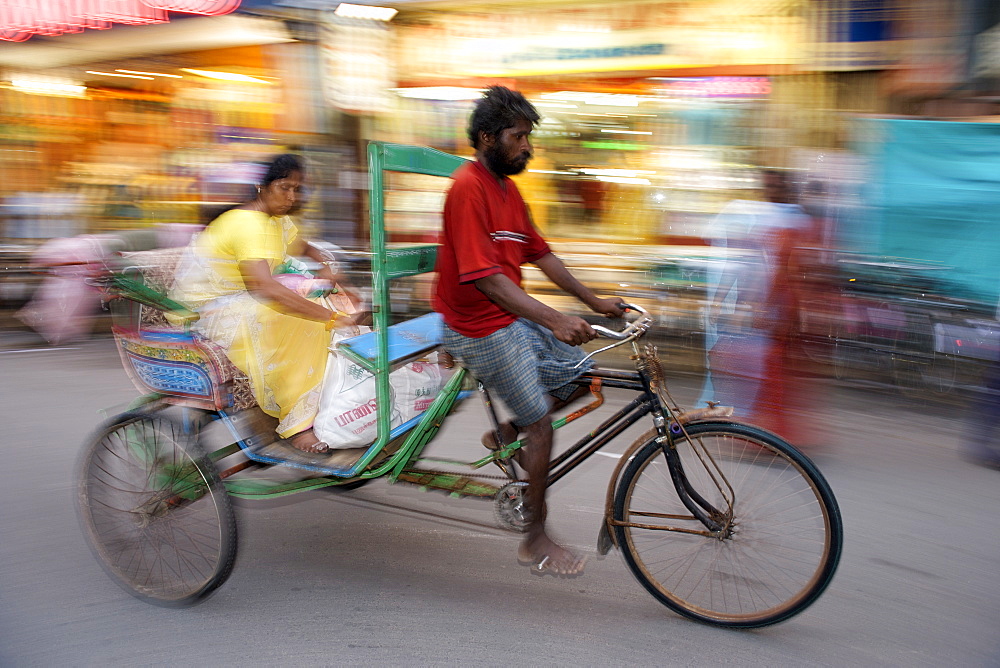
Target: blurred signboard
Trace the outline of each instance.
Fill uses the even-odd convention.
[[[812,56],[809,64],[811,69],[826,71],[848,71],[884,69],[897,63],[892,38],[892,26],[897,13],[896,4],[891,0],[826,0],[813,5],[812,25],[815,37]]]
[[[658,91],[660,94],[681,97],[747,99],[763,98],[768,96],[771,92],[772,87],[770,77],[743,77],[717,76],[715,77],[687,77],[672,79],[664,79]]]
[[[748,68],[799,64],[803,56],[801,47],[807,37],[807,21],[803,16],[780,10],[776,3],[763,0],[744,0],[740,2],[700,1],[694,2],[670,2],[614,3],[566,8],[524,3],[523,9],[478,13],[457,11],[426,15],[421,22],[397,27],[400,47],[399,74],[403,81],[431,80],[442,77],[507,77],[598,72],[636,72],[683,68],[728,67]]]
[[[384,22],[341,18],[331,14],[322,26],[321,33],[324,78],[323,83],[325,97],[330,104],[348,112],[384,112],[393,109],[391,89],[396,87],[392,33],[390,29]]]
[[[86,29],[108,29],[113,24],[145,25],[169,22],[168,12],[216,16],[230,13],[240,6],[240,0],[51,0],[43,2],[15,2],[11,0],[0,0],[0,40],[19,42],[25,41],[34,35],[54,36],[71,33],[79,33]]]

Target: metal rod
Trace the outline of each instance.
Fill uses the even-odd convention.
[[[552,470],[571,457],[605,431],[611,427],[617,422],[623,419],[631,412],[637,409],[644,399],[638,396],[627,405],[611,416],[565,451],[551,461],[549,465],[550,470]]]
[[[710,531],[697,530],[675,527],[656,525],[650,525],[618,521],[611,518],[608,523],[615,526],[635,528],[658,531],[667,531],[685,533],[714,538],[716,534]]]
[[[593,442],[593,436],[588,435],[578,446],[583,447],[587,442],[591,442],[589,446],[556,470],[554,465],[550,465],[550,473],[546,483],[549,487],[585,460],[640,419],[654,410],[652,402],[644,402],[630,415],[620,422],[610,431]],[[565,462],[565,457],[561,458]]]

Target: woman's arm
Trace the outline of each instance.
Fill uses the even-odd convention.
[[[340,269],[338,260],[319,247],[309,242],[303,242],[301,249],[301,254],[323,265],[316,273],[317,278],[329,280],[332,285],[337,285],[356,308],[360,308],[362,300],[350,284],[346,276]]]
[[[309,258],[316,262],[321,264],[321,267],[316,273],[317,278],[328,280],[335,282],[344,280],[340,272],[336,258],[330,256],[320,248],[310,243],[303,241],[298,254]]]
[[[303,297],[279,283],[271,274],[270,267],[266,261],[261,259],[240,262],[239,266],[246,286],[251,295],[259,301],[283,313],[315,321],[325,322],[334,319],[337,312]]]

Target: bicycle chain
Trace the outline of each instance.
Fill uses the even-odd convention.
[[[507,476],[483,474],[472,472],[472,473],[461,471],[450,471],[419,468],[421,469],[412,469],[404,470],[404,472],[439,475],[448,475],[487,480],[501,480],[509,483],[520,482],[527,482],[527,480],[523,480],[519,478],[513,479]]]

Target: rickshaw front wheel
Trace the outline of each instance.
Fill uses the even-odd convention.
[[[102,425],[84,449],[78,463],[77,511],[83,531],[95,556],[112,580],[132,595],[147,602],[166,607],[187,607],[205,599],[228,578],[234,565],[237,549],[237,527],[233,508],[216,469],[199,444],[196,435],[165,415],[150,413],[125,413]]]

